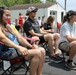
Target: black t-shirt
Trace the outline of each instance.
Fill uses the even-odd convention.
[[[45,30],[54,29],[51,27],[53,26],[47,23],[44,23],[43,27]]]
[[[29,32],[30,30],[34,30],[35,33],[40,33],[40,27],[37,21],[35,20],[31,20],[33,19],[28,18],[25,22],[23,26],[25,32],[28,37],[32,37],[32,36]]]

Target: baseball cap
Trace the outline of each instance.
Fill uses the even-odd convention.
[[[28,17],[29,13],[34,11],[37,12],[38,8],[34,7],[35,6],[31,6],[27,9],[26,14]]]
[[[68,11],[66,15],[67,19],[69,19],[72,15],[76,15],[76,12],[72,10],[71,10],[69,11]]]

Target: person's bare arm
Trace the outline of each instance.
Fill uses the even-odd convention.
[[[33,36],[41,36],[43,35],[39,33],[35,33],[34,30],[30,30],[29,33]]]
[[[54,29],[45,30],[42,26],[41,30],[44,32],[49,33],[54,32]]]
[[[12,27],[11,32],[13,32],[14,35],[18,38],[18,42],[23,46],[28,46],[26,47],[32,48],[34,46],[30,44],[27,40],[27,38],[28,38],[29,41],[29,38],[27,37],[26,36],[24,37],[15,29],[17,28],[13,28]],[[32,41],[32,43],[36,41],[34,40],[38,41],[39,39],[37,37],[33,37],[33,39],[31,38],[30,37],[30,41]]]
[[[43,31],[41,27],[40,32],[43,34],[47,34],[48,32],[44,30]]]
[[[67,35],[66,38],[69,42],[76,41],[76,38],[70,37],[72,36]]]
[[[1,37],[0,35],[0,41],[5,45],[16,49],[20,51],[23,55],[27,55],[28,54],[28,50],[25,48],[12,42],[9,38],[7,38],[1,30],[1,27],[0,29],[0,33]]]
[[[23,37],[22,37],[20,33],[16,33],[16,35],[20,44],[24,46],[26,46],[30,48],[32,48],[32,45]]]
[[[26,45],[27,47],[32,48],[32,46],[27,40],[23,38],[21,34],[17,31],[15,27],[11,28],[13,27],[7,26],[9,27],[11,32],[17,37],[19,43],[24,46]]]

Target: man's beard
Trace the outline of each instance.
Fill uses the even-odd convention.
[[[36,18],[34,17],[36,16],[32,16],[32,19]]]

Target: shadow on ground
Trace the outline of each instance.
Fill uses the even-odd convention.
[[[65,66],[65,61],[61,61],[63,62],[56,64],[58,63],[52,63],[54,62],[50,63],[49,61],[48,65],[53,67],[61,69],[67,71],[72,71],[70,69]]]

